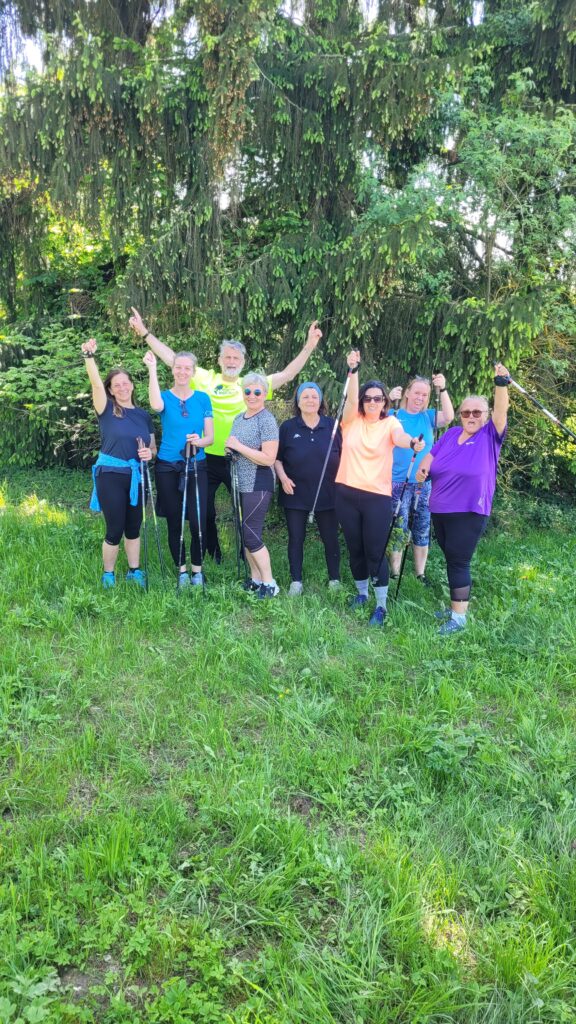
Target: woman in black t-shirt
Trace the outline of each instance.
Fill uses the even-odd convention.
[[[106,589],[115,586],[115,567],[122,535],[128,563],[126,579],[141,587],[145,587],[145,577],[139,566],[142,509],[140,485],[140,461],[150,461],[156,450],[153,424],[149,413],[133,405],[133,383],[129,374],[121,368],[111,370],[103,383],[94,358],[98,346],[93,338],[81,346],[92,391],[93,404],[98,417],[101,439],[101,450],[93,468],[94,490],[91,503],[92,510],[103,512],[106,523],[106,533],[102,548],[103,564],[102,584]],[[138,447],[137,438],[143,443]]]
[[[281,424],[278,457],[275,467],[280,482],[279,503],[284,509],[288,531],[288,554],[292,582],[288,593],[293,596],[302,594],[303,551],[308,514],[313,508],[314,500],[333,430],[334,420],[326,414],[327,410],[320,387],[314,382],[305,382],[299,386],[295,394],[293,406],[294,416]],[[315,508],[315,517],[324,547],[330,588],[338,588],[340,576],[340,554],[337,517],[335,511],[334,482],[340,459],[341,437],[338,431],[334,438],[323,481]]]

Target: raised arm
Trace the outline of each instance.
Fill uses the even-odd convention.
[[[81,350],[84,357],[85,366],[90,382],[92,390],[92,397],[94,408],[97,414],[101,415],[105,410],[108,398],[95,361],[95,354],[97,350],[97,344],[96,339],[92,338],[81,345]]]
[[[358,414],[359,390],[358,370],[360,363],[360,354],[359,350],[351,350],[347,357],[347,363],[349,370],[349,380],[347,394],[341,421],[346,424],[354,420]]]
[[[450,424],[454,418],[454,408],[446,387],[446,378],[442,373],[437,373],[432,375],[432,383],[435,389],[438,388],[440,395],[440,411],[438,417],[438,427],[444,427]]]
[[[307,340],[304,346],[298,355],[282,370],[269,375],[269,382],[272,389],[275,390],[294,379],[298,375],[305,365],[310,356],[317,346],[319,341],[322,336],[322,332],[318,326],[318,321],[314,321],[310,326],[308,332]]]
[[[153,335],[146,327],[139,312],[133,307],[131,307],[133,315],[129,319],[129,325],[134,332],[147,343],[154,353],[167,365],[172,367],[174,360],[174,353],[172,349]]]
[[[152,351],[148,351],[143,358],[143,362],[147,367],[149,371],[149,402],[152,410],[158,413],[164,411],[164,402],[161,396],[157,373],[157,364],[155,355]]]
[[[509,405],[509,391],[506,381],[510,379],[510,375],[507,369],[502,363],[498,362],[495,366],[495,383],[494,402],[492,416],[492,420],[499,435],[503,433],[507,424],[507,417]]]

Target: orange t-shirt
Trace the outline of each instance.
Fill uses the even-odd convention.
[[[368,492],[391,496],[392,490],[393,434],[398,431],[399,424],[393,416],[373,422],[369,422],[359,414],[348,424],[342,423],[343,443],[340,465],[336,477],[336,482]]]

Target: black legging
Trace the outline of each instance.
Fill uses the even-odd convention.
[[[176,470],[160,470],[157,463],[156,484],[159,504],[167,522],[169,547],[175,565],[179,568],[186,564],[186,546],[183,539],[182,548],[179,551],[182,512],[183,492],[178,488],[182,473]],[[190,464],[188,476],[186,518],[189,524],[191,536],[191,564],[201,565],[206,547],[206,525],[207,477],[203,459],[197,464],[198,474],[198,487],[203,545],[204,551],[200,552],[194,469]]]
[[[208,484],[207,493],[206,549],[210,555],[220,554],[220,549],[216,522],[215,499],[216,493],[220,485],[224,484],[231,494],[230,461],[224,456],[213,455],[207,452],[206,457],[207,479]]]
[[[461,513],[432,513],[436,541],[445,555],[451,600],[467,602],[469,600],[472,581],[470,571],[471,560],[478,543],[487,526],[488,516],[470,512]]]
[[[300,582],[302,578],[303,560],[303,553],[308,517],[308,511],[284,507],[288,533],[288,554],[290,570],[292,580]],[[315,511],[315,518],[324,547],[325,556],[329,579],[334,580],[339,579],[340,571],[340,553],[338,533],[338,520],[334,509]]]
[[[364,580],[370,578],[375,586],[387,586],[389,579],[388,562],[384,552],[384,547],[391,523],[392,511],[391,497],[370,492],[336,483],[336,512],[344,534],[349,554],[350,569],[355,580]]]
[[[138,503],[134,506],[130,504],[131,473],[101,472],[96,474],[96,489],[98,498],[106,523],[105,543],[117,547],[123,535],[128,540],[138,539],[142,522],[142,512],[141,489],[139,493]]]
[[[242,516],[242,531],[244,547],[251,553],[257,553],[265,546],[262,537],[264,522],[272,497],[272,491],[255,491],[253,492],[242,492],[240,496]]]

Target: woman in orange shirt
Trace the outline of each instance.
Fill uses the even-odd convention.
[[[385,386],[378,380],[369,381],[359,388],[358,373],[361,355],[354,349],[347,357],[350,379],[342,420],[343,445],[340,464],[336,479],[336,511],[348,547],[350,567],[358,592],[349,602],[358,609],[368,603],[369,579],[373,584],[377,605],[370,619],[370,625],[383,625],[385,620],[389,573],[383,545],[389,531],[392,515],[392,466],[394,446],[421,451],[425,442],[407,435],[396,418],[387,416],[390,403]]]

